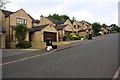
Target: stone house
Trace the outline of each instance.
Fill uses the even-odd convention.
[[[36,26],[31,28],[30,32],[29,36],[30,34],[30,41],[33,42],[45,42],[46,40],[46,38],[52,38],[53,43],[54,42],[57,42],[58,40],[58,34],[57,30],[52,26],[54,25],[45,24],[47,25]]]
[[[74,31],[72,27],[73,26],[70,20],[69,19],[65,20],[58,20],[46,17],[40,16],[40,21],[39,25],[44,25],[49,24],[54,26],[58,32],[58,36],[59,40],[57,41],[63,41],[63,36],[68,35],[71,33],[75,32]]]
[[[47,17],[45,17],[41,15],[40,17],[40,21],[39,25],[44,25],[49,24],[55,26],[63,25],[70,24],[68,25],[72,26],[72,24],[70,20],[69,19],[65,20],[58,20]]]
[[[58,37],[59,41],[63,41],[63,37],[66,36],[67,36],[71,33],[73,33],[73,31],[72,27],[68,24],[64,25],[56,26],[55,27],[58,32]]]
[[[81,36],[85,36],[89,34],[92,34],[93,30],[92,32],[92,25],[88,23],[84,22],[79,22],[75,20],[73,23],[73,28],[77,35],[78,34]]]
[[[6,39],[5,34],[6,32],[4,28],[2,27],[0,27],[0,48],[5,48],[5,37]]]
[[[6,37],[5,37],[6,39],[5,40],[6,48],[15,48],[15,43],[16,45],[17,39],[15,37],[15,32],[14,28],[19,24],[24,24],[29,29],[29,33],[28,31],[26,38],[27,41],[31,41],[32,43],[37,42],[45,42],[45,39],[49,37],[54,39],[52,40],[54,41],[58,41],[58,33],[56,29],[54,28],[52,24],[51,25],[47,25],[46,23],[46,25],[42,25],[40,26],[39,24],[40,22],[36,20],[35,20],[28,14],[22,9],[19,10],[15,12],[8,11],[4,10],[2,10],[2,16],[4,20],[2,23],[3,25],[2,27],[6,30],[6,34],[5,32]]]
[[[106,27],[101,27],[100,33],[102,34],[100,35],[108,34],[109,33],[109,29]]]
[[[6,41],[5,45],[6,43],[6,48],[14,48],[15,46],[13,45],[15,45],[17,41],[15,37],[15,33],[14,28],[15,27],[19,24],[24,24],[24,25],[28,27],[26,28],[32,28],[33,23],[31,22],[33,21],[29,15],[22,9],[19,10],[15,12],[14,12],[3,10],[2,11],[4,21],[2,22],[3,26],[3,27],[6,31],[5,35],[6,33],[6,40],[4,41]],[[26,37],[26,40],[29,41],[29,32]]]

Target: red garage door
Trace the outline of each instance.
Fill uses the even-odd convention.
[[[57,33],[49,32],[44,32],[44,43],[46,40],[46,38],[52,38],[52,41],[54,42],[58,41],[56,40],[57,36]]]

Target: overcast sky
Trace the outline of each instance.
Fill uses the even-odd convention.
[[[58,13],[59,14],[64,14],[70,16],[71,20],[73,16],[74,16],[76,20],[81,21],[81,20],[85,20],[91,23],[96,22],[100,22],[101,24],[106,23],[108,25],[113,24],[117,24],[118,26],[118,1],[120,0],[10,0],[11,3],[7,4],[6,6],[6,10],[13,11],[14,11],[18,10],[22,8],[29,14],[34,18],[36,19],[40,19],[40,15],[47,16],[50,14]]]

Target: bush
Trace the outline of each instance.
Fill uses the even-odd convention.
[[[70,38],[73,40],[78,40],[78,36],[74,35]]]
[[[27,41],[23,40],[25,41],[22,41],[18,43],[15,45],[17,49],[18,48],[27,48],[32,47],[31,42]]]
[[[85,37],[87,40],[88,36],[88,35],[86,35]]]
[[[84,36],[81,36],[81,38],[84,38]]]
[[[78,40],[81,40],[81,36],[78,34],[76,34]]]
[[[78,34],[71,33],[67,36],[64,36],[63,38],[64,42],[66,40],[80,40],[81,38],[82,37]]]
[[[97,35],[93,34],[92,33],[92,37],[95,37]]]

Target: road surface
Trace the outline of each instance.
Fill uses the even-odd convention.
[[[21,61],[10,64],[4,65],[2,66],[3,78],[112,78],[118,68],[118,34],[110,34],[102,37],[95,41],[85,44],[67,49],[51,53],[43,56],[39,56],[34,58]]]

